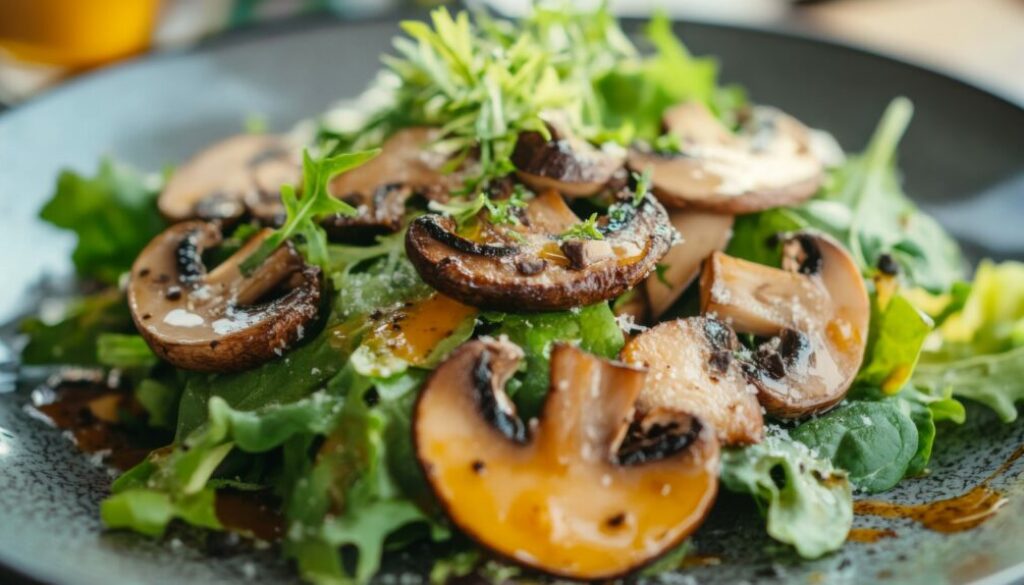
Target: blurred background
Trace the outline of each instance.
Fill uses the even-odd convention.
[[[181,49],[214,37],[256,27],[293,22],[300,26],[331,18],[354,19],[377,18],[441,2],[413,2],[401,0],[0,0],[0,104],[9,106],[38,95],[82,73],[150,52]],[[658,6],[677,18],[783,30],[840,40],[951,74],[1024,105],[1024,0],[618,0],[610,3],[622,15],[645,15]],[[525,10],[530,0],[470,0],[461,4],[485,5],[512,16]]]

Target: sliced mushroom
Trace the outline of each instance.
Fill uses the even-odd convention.
[[[757,106],[739,134],[734,134],[724,127],[703,104],[692,102],[674,107],[664,114],[667,131],[678,136],[682,145],[682,154],[666,155],[635,149],[630,151],[628,165],[636,172],[650,169],[655,193],[665,206],[696,208],[720,213],[743,214],[800,202],[812,196],[821,184],[824,165],[812,147],[809,130],[795,119],[775,109]]]
[[[517,176],[535,191],[539,192],[553,188],[566,197],[585,197],[593,195],[602,189],[623,166],[626,152],[617,147],[599,148],[573,135],[564,117],[548,115],[546,122],[550,135],[550,141],[538,132],[525,132],[519,136],[511,159],[517,170]]]
[[[522,226],[489,226],[469,238],[457,233],[454,220],[437,215],[421,216],[409,226],[406,243],[407,254],[424,280],[438,290],[469,305],[508,311],[540,311],[561,310],[612,299],[644,279],[667,250],[674,234],[663,207],[649,195],[638,207],[626,201],[617,204],[596,224],[604,239],[566,239],[560,236],[573,224],[568,218],[575,217],[558,194],[550,191],[529,201]]]
[[[448,157],[431,150],[429,146],[441,136],[439,128],[413,127],[398,131],[385,141],[380,154],[365,164],[335,177],[329,187],[331,194],[358,208],[358,215],[347,217],[338,215],[323,222],[333,239],[364,239],[364,236],[401,230],[407,200],[414,195],[420,195],[430,200],[447,201],[449,192],[461,188],[465,176],[462,172],[445,173],[442,169]]]
[[[701,280],[701,311],[723,320],[739,332],[768,337],[758,348],[748,374],[759,390],[759,399],[769,413],[779,417],[792,418],[822,412],[842,400],[861,365],[866,345],[870,310],[868,294],[856,264],[839,243],[824,235],[805,233],[790,237],[783,245],[783,269],[778,269],[735,258],[716,252],[705,265]]]
[[[701,317],[691,317],[662,323],[640,334],[628,341],[620,356],[625,363],[648,369],[647,381],[636,402],[639,415],[663,409],[692,413],[715,429],[718,439],[724,444],[747,444],[759,442],[763,434],[763,418],[757,398],[757,390],[747,381],[742,368],[733,355],[739,347],[735,334],[723,322]]]
[[[551,387],[539,422],[526,428],[503,389],[523,355],[519,348],[506,342],[479,339],[462,345],[434,372],[421,391],[413,416],[415,450],[430,485],[453,523],[481,545],[516,562],[558,576],[579,579],[608,579],[632,571],[674,547],[698,527],[716,496],[719,447],[713,434],[687,413],[659,411],[637,421],[633,418],[633,403],[645,383],[643,371],[597,358],[567,344],[555,345],[551,357]]]
[[[645,287],[651,318],[656,320],[670,308],[700,273],[701,265],[713,251],[723,250],[731,238],[733,221],[733,216],[710,213],[693,210],[673,210],[668,212],[670,221],[682,237],[682,241],[671,247],[659,264],[664,267],[659,273],[648,277]]]
[[[253,237],[235,253],[208,273],[201,257],[204,251],[218,245],[222,238],[219,228],[211,223],[193,221],[173,225],[150,242],[135,261],[128,286],[128,301],[133,319],[140,333],[159,357],[182,369],[201,371],[224,372],[248,369],[281,355],[304,336],[318,316],[321,297],[320,269],[307,265],[290,244],[278,249],[250,275],[242,275],[239,266],[272,231],[267,229]]]
[[[265,223],[275,223],[282,217],[283,211],[280,200],[280,189],[283,184],[298,184],[301,180],[301,166],[291,145],[281,136],[257,134],[244,134],[225,139],[200,152],[174,172],[158,199],[158,209],[171,223],[196,218],[212,220],[235,220],[247,212]]]

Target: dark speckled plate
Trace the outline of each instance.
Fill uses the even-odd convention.
[[[326,108],[335,98],[356,94],[377,69],[377,53],[387,49],[395,24],[378,22],[353,25],[323,24],[301,33],[249,34],[196,51],[144,60],[82,78],[53,93],[0,116],[0,275],[0,323],[40,301],[29,292],[47,275],[67,275],[70,239],[39,223],[34,217],[62,166],[92,172],[100,155],[109,152],[149,170],[173,163],[219,137],[238,131],[247,113],[263,113],[277,130]],[[787,109],[812,125],[832,130],[847,149],[860,149],[891,96],[907,95],[917,103],[917,115],[901,151],[908,189],[962,239],[974,256],[1024,257],[1024,109],[949,78],[849,48],[769,33],[691,24],[682,33],[695,52],[719,54],[726,79],[744,82],[755,99]],[[25,382],[18,391],[0,394],[0,583],[27,582],[94,584],[290,582],[294,579],[273,551],[251,551],[211,558],[181,539],[153,541],[126,534],[104,534],[97,520],[97,506],[112,476],[76,451],[60,432],[27,414],[23,407],[30,389]],[[907,520],[884,521],[858,516],[857,525],[891,528],[897,536],[873,544],[849,543],[841,552],[816,562],[802,563],[764,536],[754,508],[744,499],[723,498],[697,539],[699,551],[721,562],[660,578],[665,583],[968,583],[1009,583],[1024,573],[1024,498],[1019,497],[1023,459],[993,480],[992,487],[1006,492],[1009,502],[995,518],[976,530],[949,535],[930,532]],[[883,498],[901,502],[926,502],[967,492],[995,469],[1024,441],[1024,421],[1003,426],[984,413],[972,411],[972,422],[961,428],[942,428],[930,477],[906,481]],[[419,582],[391,564],[381,582]]]

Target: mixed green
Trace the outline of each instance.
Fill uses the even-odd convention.
[[[385,553],[432,542],[438,580],[477,569],[499,575],[509,568],[470,544],[426,477],[414,441],[417,398],[435,368],[470,340],[497,339],[520,348],[523,363],[505,387],[523,421],[541,414],[549,388],[552,348],[565,342],[602,358],[616,358],[638,325],[623,309],[643,294],[637,280],[648,275],[664,283],[671,266],[654,264],[624,292],[588,305],[539,311],[461,296],[436,284],[441,277],[424,269],[431,256],[412,244],[408,231],[430,217],[460,241],[523,250],[533,242],[528,211],[541,192],[515,179],[521,136],[580,141],[602,155],[640,146],[663,157],[687,156],[688,144],[663,126],[665,111],[681,103],[699,104],[731,131],[740,133],[753,105],[740,88],[719,85],[715,60],[690,55],[663,16],[653,18],[637,47],[608,12],[539,7],[518,23],[438,9],[429,23],[409,22],[366,99],[323,116],[316,136],[305,143],[293,184],[280,188],[282,212],[268,233],[249,215],[215,223],[224,236],[201,257],[209,266],[238,257],[238,278],[249,278],[283,255],[319,273],[320,293],[315,315],[264,362],[232,372],[173,367],[176,356],[142,333],[124,294],[134,261],[169,225],[156,206],[165,181],[106,160],[92,178],[64,171],[41,218],[79,236],[72,259],[86,291],[59,320],[27,319],[23,363],[73,365],[116,370],[134,408],[123,417],[174,439],[118,478],[100,509],[105,526],[160,537],[176,522],[216,531],[244,531],[218,515],[218,499],[249,495],[271,503],[282,550],[308,582],[365,583],[378,571]],[[899,97],[891,103],[865,150],[823,170],[823,181],[808,199],[737,215],[725,255],[777,268],[783,257],[779,234],[821,233],[847,250],[867,288],[870,312],[862,363],[835,403],[811,416],[768,416],[762,441],[722,445],[719,476],[723,489],[751,495],[765,516],[767,533],[806,559],[841,548],[852,521],[852,493],[881,493],[908,477],[926,474],[933,446],[946,424],[964,422],[963,399],[982,403],[1008,423],[1016,418],[1024,386],[1024,264],[982,262],[971,282],[957,244],[902,192],[896,161],[898,144],[912,117],[912,104]],[[413,196],[403,201],[395,229],[351,239],[324,228],[325,219],[359,217],[368,203],[340,198],[331,181],[389,155],[387,140],[417,126],[434,129],[426,149],[444,161],[438,174],[455,178],[443,199]],[[593,248],[621,245],[617,229],[639,217],[665,217],[649,174],[621,172],[618,186],[567,200],[578,220],[550,237],[572,269],[585,273]],[[765,336],[740,332],[733,359],[746,364]],[[676,317],[697,316],[694,284],[669,313]],[[401,328],[429,320],[428,334]]]

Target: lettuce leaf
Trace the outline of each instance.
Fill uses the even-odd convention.
[[[918,366],[912,381],[916,387],[932,395],[939,395],[951,390],[953,395],[978,402],[992,409],[1004,423],[1014,422],[1018,416],[1016,403],[1024,399],[1024,346],[1001,353],[980,355],[949,361],[923,363]]]
[[[928,335],[933,330],[932,320],[901,295],[897,294],[886,300],[881,298],[885,293],[877,292],[872,297],[872,311],[868,343],[863,364],[857,376],[856,383],[876,386],[889,395],[896,393],[908,382],[917,364],[923,346]]]
[[[39,214],[42,219],[60,228],[74,232],[77,236],[77,243],[71,258],[80,276],[111,284],[115,284],[121,274],[129,270],[137,255],[148,242],[166,226],[156,207],[156,197],[161,187],[155,177],[147,177],[128,167],[109,159],[103,159],[94,178],[86,177],[65,169],[59,176],[55,193]]]
[[[731,448],[723,450],[721,477],[723,486],[731,491],[752,495],[766,517],[768,534],[778,541],[792,545],[799,555],[805,558],[816,558],[841,548],[853,522],[852,490],[845,472],[835,469],[828,460],[818,457],[802,443],[795,441],[785,434],[768,435],[762,443],[741,448]]]

